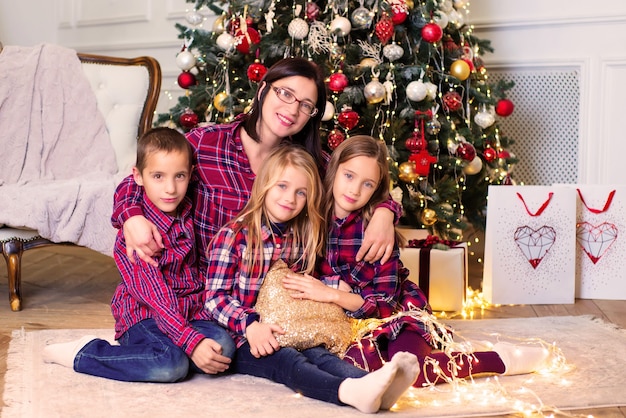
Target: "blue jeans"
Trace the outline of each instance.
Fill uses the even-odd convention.
[[[233,371],[237,373],[246,374],[269,379],[275,382],[283,384],[304,396],[341,405],[345,405],[338,399],[338,390],[341,383],[347,378],[359,378],[365,376],[367,372],[341,359],[322,347],[316,347],[300,351],[285,346],[271,355],[257,358],[250,353],[250,346],[247,342],[237,349],[234,363]]]
[[[189,372],[203,373],[191,360],[182,349],[175,345],[164,333],[160,331],[154,319],[146,319],[136,324],[121,336],[119,340],[120,346],[112,345],[106,340],[98,339],[91,341],[80,350],[74,361],[74,370],[78,372],[121,381],[146,382],[158,382],[167,383],[179,381],[187,377]],[[218,324],[210,321],[200,320],[195,320],[190,322],[195,329],[206,337],[214,340],[222,346],[222,354],[232,359],[235,352],[235,346],[232,338],[225,329]]]

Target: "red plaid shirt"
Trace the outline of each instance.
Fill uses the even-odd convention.
[[[142,261],[136,256],[136,264],[131,263],[126,255],[126,247],[122,231],[118,232],[114,252],[114,258],[122,279],[114,294],[111,305],[112,313],[116,321],[115,327],[116,339],[134,325],[145,319],[154,318],[160,330],[189,355],[204,337],[190,325],[189,320],[211,320],[210,314],[204,310],[203,302],[204,290],[204,281],[197,272],[195,243],[191,213],[191,201],[187,198],[180,204],[178,217],[167,216],[145,197],[141,209],[145,217],[155,224],[163,238],[165,247],[161,255],[157,257],[158,267],[154,267]]]
[[[251,169],[249,161],[242,144],[238,128],[242,125],[240,118],[233,123],[207,126],[192,130],[186,135],[195,150],[194,161],[195,168],[187,195],[191,197],[195,204],[194,218],[199,260],[199,271],[205,272],[207,263],[205,250],[218,229],[236,216],[249,199],[253,182],[256,176]],[[140,194],[132,176],[128,176],[118,187],[115,194],[112,222],[114,227],[120,228],[129,217],[142,214],[140,203]],[[402,207],[390,198],[379,207],[388,208],[396,214],[396,220],[401,217]],[[330,158],[326,153],[324,157],[326,161]]]
[[[364,261],[356,262],[355,257],[363,241],[364,225],[361,210],[352,213],[343,219],[335,219],[330,226],[328,239],[326,247],[326,258],[318,262],[318,273],[324,282],[335,287],[339,280],[343,280],[352,287],[354,293],[360,294],[364,300],[364,304],[356,311],[346,313],[350,316],[356,318],[386,318],[397,312],[406,308],[409,302],[417,308],[430,310],[425,296],[419,287],[408,279],[408,270],[401,264],[399,251],[397,244],[390,259],[382,266],[380,262],[370,263]]]
[[[301,267],[293,262],[301,255],[293,254],[291,249],[292,235],[290,231],[283,235],[272,233],[267,226],[263,226],[263,255],[262,266],[249,264],[244,257],[247,249],[248,230],[245,228],[235,235],[233,227],[238,221],[234,221],[218,232],[207,252],[208,266],[206,281],[206,300],[205,307],[212,315],[215,320],[230,331],[238,347],[245,343],[245,329],[253,322],[260,319],[259,315],[254,309],[260,288],[267,273],[273,262],[282,259],[292,268],[296,271]]]

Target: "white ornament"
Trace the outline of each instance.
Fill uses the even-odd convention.
[[[385,86],[377,79],[379,78],[375,78],[365,85],[364,90],[364,95],[366,99],[369,104],[376,104],[382,102],[386,97],[386,91]]]
[[[345,36],[350,33],[351,29],[351,25],[350,20],[346,18],[341,16],[337,16],[330,24],[330,29],[331,33],[337,33],[342,36]]]
[[[193,68],[196,64],[196,58],[192,53],[187,50],[179,52],[176,58],[176,64],[182,71],[187,71]]]
[[[473,175],[478,174],[481,170],[483,165],[482,161],[480,157],[476,156],[470,163],[463,168],[463,172],[468,175]]]
[[[430,82],[427,82],[423,84],[425,84],[427,91],[427,96],[429,100],[433,100],[437,97],[438,87],[434,84]]]
[[[334,105],[329,101],[326,101],[325,109],[322,117],[322,121],[328,121],[332,119],[334,117],[335,111]]]
[[[418,102],[424,100],[427,96],[427,92],[428,94],[427,88],[425,84],[421,79],[416,81],[412,81],[407,85],[406,92],[407,96],[410,100]]]
[[[455,27],[460,28],[464,23],[464,16],[455,10],[453,10],[448,13],[449,22],[453,24]]]
[[[401,46],[394,43],[392,43],[383,47],[383,55],[392,62],[402,57],[404,53],[404,51],[402,47]]]
[[[307,36],[309,32],[309,28],[308,24],[304,19],[300,18],[296,18],[290,22],[288,26],[288,32],[291,37],[297,40],[303,40]]]
[[[465,0],[453,0],[454,7],[458,9],[464,8],[467,3],[467,1]]]
[[[193,10],[193,11],[188,12],[185,16],[185,18],[190,25],[194,25],[195,26],[199,25],[203,22],[204,18],[198,11]]]
[[[483,110],[483,111],[477,113],[474,117],[474,122],[479,126],[484,129],[492,125],[495,121],[495,117],[492,113]]]
[[[216,40],[216,44],[224,51],[228,51],[234,47],[235,41],[235,37],[230,34],[226,32],[225,32],[221,34],[220,34]]]

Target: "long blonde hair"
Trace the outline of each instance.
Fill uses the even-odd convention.
[[[302,272],[310,273],[314,270],[316,257],[322,254],[325,243],[325,221],[320,211],[322,195],[322,185],[317,164],[311,155],[302,146],[290,144],[283,144],[278,147],[268,156],[254,182],[249,200],[238,216],[238,221],[235,227],[236,233],[243,228],[248,228],[247,262],[250,266],[263,262],[263,239],[262,228],[263,224],[269,222],[265,205],[265,199],[268,192],[277,182],[286,168],[291,167],[305,174],[308,183],[306,204],[302,211],[294,218],[288,222],[288,226],[293,230],[293,239],[291,243],[291,255],[296,259],[286,260],[288,264],[300,263],[302,267]]]

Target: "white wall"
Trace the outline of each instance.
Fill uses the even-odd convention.
[[[490,40],[496,52],[485,57],[486,66],[495,79],[504,78],[512,79],[517,83],[510,95],[516,104],[516,110],[512,116],[502,121],[503,127],[517,141],[513,151],[522,161],[518,169],[522,181],[530,182],[577,181],[583,183],[622,183],[622,167],[626,158],[626,140],[622,139],[626,92],[626,2],[622,0],[604,0],[600,2],[589,2],[585,0],[527,0],[523,1],[475,0],[470,3],[469,23],[474,25],[477,36]],[[13,0],[0,0],[0,41],[6,44],[32,45],[41,42],[53,42],[85,52],[124,56],[152,55],[158,59],[163,69],[163,90],[158,110],[165,113],[172,103],[168,97],[181,94],[174,82],[180,71],[175,64],[175,56],[182,46],[173,23],[184,22],[185,13],[194,4],[179,0],[33,0],[25,2]],[[204,24],[210,28],[212,19]]]

